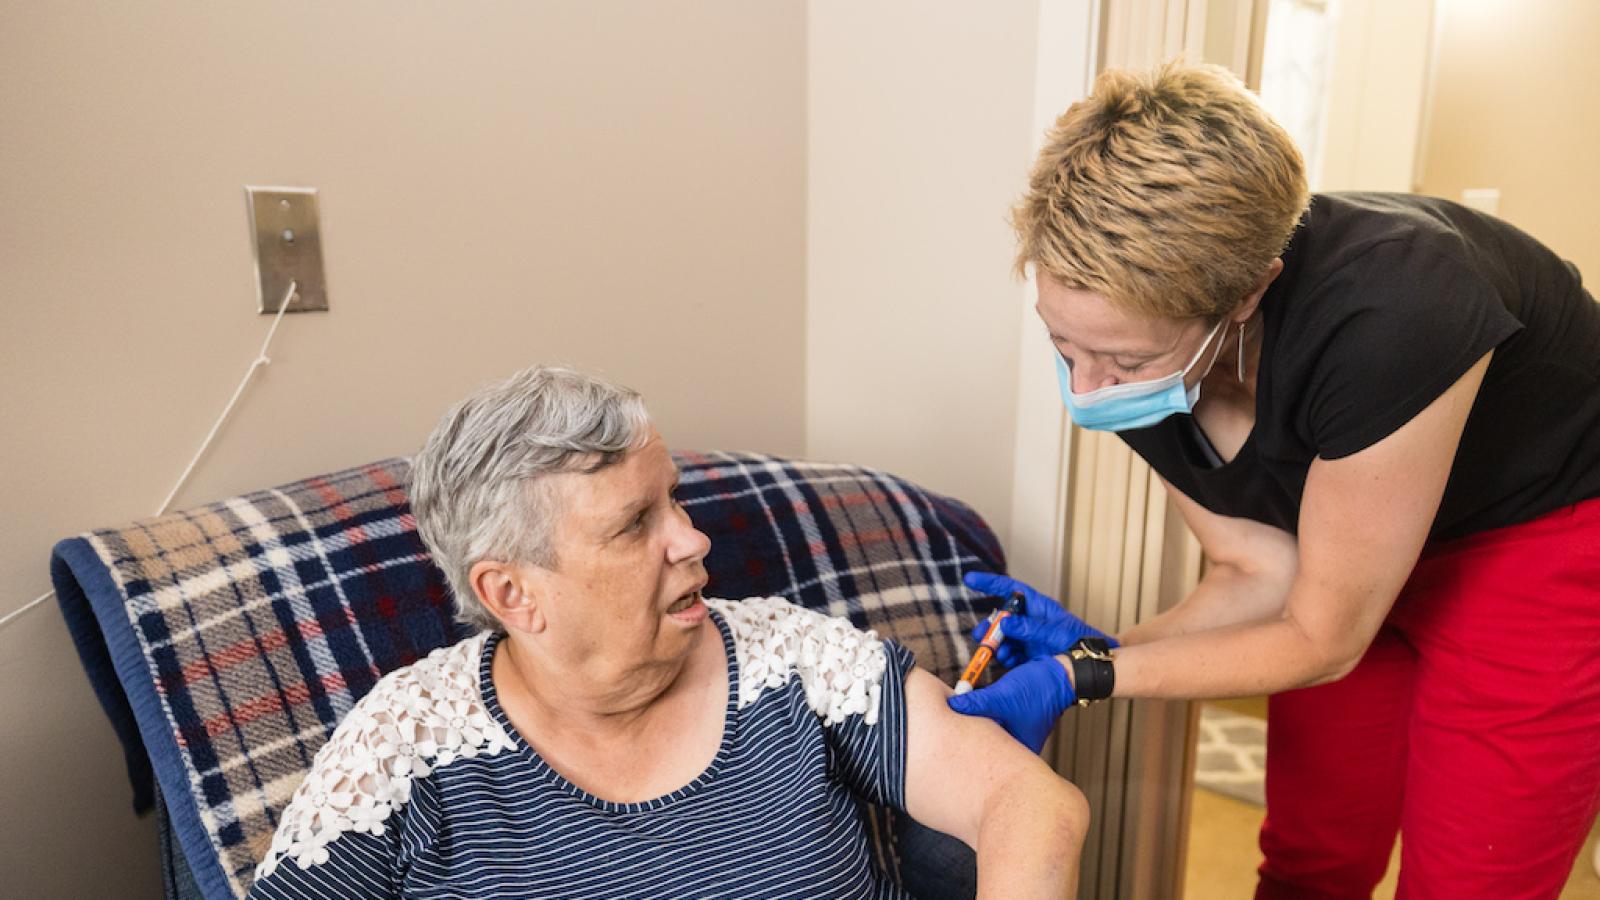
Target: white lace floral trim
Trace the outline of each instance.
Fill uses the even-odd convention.
[[[740,673],[739,702],[740,709],[754,702],[764,690],[783,686],[793,673],[800,676],[809,707],[829,726],[839,724],[852,715],[862,715],[867,726],[877,724],[882,682],[887,663],[885,648],[874,631],[861,632],[846,620],[798,607],[780,597],[756,597],[737,602],[707,598],[707,603],[725,619],[733,635]]]
[[[328,845],[347,831],[383,835],[389,815],[409,801],[413,780],[456,760],[497,753],[513,748],[511,738],[488,713],[479,692],[478,675],[486,633],[448,647],[437,649],[421,661],[388,674],[355,706],[316,755],[310,772],[296,790],[282,816],[270,849],[255,871],[257,879],[269,876],[284,858],[292,858],[302,869],[328,861]]]

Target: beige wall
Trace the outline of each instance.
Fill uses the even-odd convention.
[[[256,308],[242,184],[279,183],[320,187],[332,313],[287,317],[266,368],[178,503],[185,505],[414,449],[444,406],[477,383],[537,360],[566,360],[643,388],[670,443],[797,453],[804,451],[805,23],[802,3],[507,2],[47,3],[0,0],[0,483],[0,613],[46,590],[48,550],[55,539],[148,513],[159,503],[227,398],[270,323]],[[29,613],[0,634],[0,894],[19,897],[149,897],[159,892],[152,822],[133,819],[117,746],[52,606]]]
[[[1013,0],[984,4],[815,0],[808,4],[807,443],[809,456],[877,465],[969,501],[1004,538],[1010,521],[1022,287],[1009,273],[1014,242],[1005,215],[1024,187],[1034,133],[1035,55],[1039,21],[1038,0]]]
[[[1331,7],[1334,42],[1328,85],[1325,133],[1321,171],[1309,173],[1314,191],[1345,190],[1407,192],[1413,190],[1419,131],[1424,110],[1431,22],[1435,0],[1341,0]]]
[[[1600,278],[1600,166],[1596,165],[1600,118],[1600,4],[1589,0],[1548,0],[1535,4],[1498,0],[1441,0],[1432,107],[1425,136],[1420,192],[1459,200],[1463,188],[1497,188],[1502,192],[1498,215],[1534,235],[1578,266],[1592,290]]]

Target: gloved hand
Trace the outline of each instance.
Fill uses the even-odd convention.
[[[1004,675],[990,686],[950,697],[947,702],[951,709],[962,714],[987,717],[995,721],[1017,740],[1027,746],[1035,753],[1039,753],[1060,715],[1077,700],[1070,677],[1062,663],[1050,655],[1026,663]],[[1008,618],[1002,627],[1009,627],[1012,621]]]
[[[1022,582],[1003,575],[977,571],[966,573],[963,580],[969,588],[991,596],[1008,597],[1014,591],[1021,591],[1026,599],[1026,615],[1006,617],[1002,625],[1004,640],[996,653],[996,659],[1007,668],[1015,668],[1029,661],[1066,652],[1085,636],[1105,638],[1114,648],[1119,645],[1115,639],[1088,625],[1075,615],[1065,610],[1054,600]],[[989,626],[987,617],[975,626],[972,633],[974,641],[981,641]]]

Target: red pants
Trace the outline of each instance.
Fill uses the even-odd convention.
[[[1383,875],[1398,831],[1402,838],[1399,898],[1556,898],[1600,807],[1600,498],[1525,523],[1428,547],[1361,664],[1340,682],[1278,694],[1269,699],[1266,819],[1259,839],[1264,856],[1257,898],[1366,898]]]

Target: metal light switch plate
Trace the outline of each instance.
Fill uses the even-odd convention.
[[[275,315],[291,280],[296,282],[296,294],[289,306],[288,313],[328,310],[328,305],[321,245],[317,189],[310,188],[245,186],[252,230],[259,295],[259,313]]]

